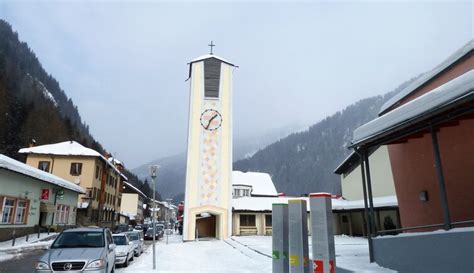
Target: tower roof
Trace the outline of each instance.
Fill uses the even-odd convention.
[[[225,63],[229,65],[234,67],[238,67],[238,66],[233,64],[225,59],[213,54],[205,54],[207,55],[203,55],[194,59],[188,63],[189,67],[189,74],[188,78],[192,77],[191,76],[192,68],[192,64],[198,62],[203,61],[207,59],[211,59],[213,58]]]

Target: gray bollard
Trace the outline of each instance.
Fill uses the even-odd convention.
[[[305,200],[298,199],[288,200],[289,228],[289,273],[309,273],[309,261],[308,238],[307,215],[307,205]]]
[[[331,195],[328,193],[312,193],[310,197],[311,225],[312,243],[313,271],[315,273],[334,273],[336,267],[335,252],[335,248],[333,226],[332,204]]]
[[[14,228],[12,232],[12,239],[13,237],[12,242],[12,246],[16,245],[15,244],[16,238],[16,229]]]
[[[288,204],[273,204],[272,207],[272,259],[273,257],[272,266],[272,273],[289,273],[288,247],[289,247],[288,240]]]

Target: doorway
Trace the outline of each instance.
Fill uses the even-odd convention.
[[[216,229],[217,228],[216,221],[216,216],[212,214],[208,213],[202,213],[198,215],[196,215],[196,238],[217,238],[217,234]]]

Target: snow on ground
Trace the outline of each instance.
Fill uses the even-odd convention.
[[[225,241],[211,240],[183,243],[179,235],[173,235],[168,239],[170,244],[166,245],[165,240],[160,240],[156,246],[156,264],[157,269],[152,272],[169,273],[251,273],[272,273],[271,247],[272,241],[272,236],[237,236]],[[369,264],[367,240],[363,238],[340,236],[335,236],[336,248],[336,263],[340,272],[380,273],[396,273],[394,271],[380,267],[376,264]],[[117,268],[117,273],[143,273],[152,271],[152,247],[150,246],[141,257],[135,259],[128,268]]]
[[[46,248],[52,243],[57,234],[58,233],[40,233],[40,238],[37,234],[30,234],[28,242],[26,240],[26,236],[16,238],[14,247],[12,244],[12,240],[5,241],[0,243],[0,261],[8,260],[22,255],[22,252],[30,250]]]

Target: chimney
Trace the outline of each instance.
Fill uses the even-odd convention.
[[[31,139],[29,144],[29,148],[34,147],[36,143],[36,140],[35,139]]]

